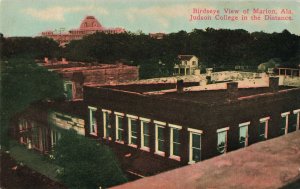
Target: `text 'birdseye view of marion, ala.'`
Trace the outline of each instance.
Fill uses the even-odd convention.
[[[275,2],[263,1],[183,1],[175,0],[157,1],[139,0],[114,1],[93,0],[68,2],[62,1],[2,0],[0,4],[0,12],[1,112],[1,165],[1,177],[0,188],[7,189],[42,189],[157,188],[227,188],[256,189],[279,188],[287,189],[300,188],[300,26],[300,1]]]

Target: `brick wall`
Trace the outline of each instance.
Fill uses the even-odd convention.
[[[254,143],[260,141],[258,130],[259,123],[259,119],[265,117],[269,116],[269,138],[280,136],[280,125],[282,121],[281,113],[295,110],[300,108],[300,89],[290,89],[279,91],[267,92],[257,95],[253,95],[249,97],[240,97],[239,99],[227,101],[226,96],[218,98],[224,98],[224,102],[211,104],[207,103],[195,102],[177,99],[171,99],[160,96],[150,96],[129,92],[131,93],[104,88],[99,88],[85,87],[84,101],[88,106],[98,107],[98,124],[99,134],[98,138],[102,141],[103,125],[102,114],[101,109],[107,109],[113,112],[115,111],[147,118],[173,124],[181,125],[183,127],[181,131],[181,162],[172,164],[173,160],[168,157],[169,147],[169,128],[166,126],[165,143],[166,156],[162,157],[154,154],[153,151],[147,152],[139,156],[149,156],[170,163],[169,168],[187,164],[188,160],[188,152],[189,134],[186,128],[193,128],[203,131],[202,138],[202,160],[210,158],[220,154],[217,150],[217,129],[226,127],[230,127],[228,134],[228,151],[234,150],[239,148],[239,124],[250,121],[249,130],[249,145]],[[117,148],[119,153],[124,154],[127,152],[138,154],[140,150],[127,146],[125,142],[122,147]],[[113,137],[111,141],[103,141],[113,146],[116,146]],[[156,169],[160,169],[161,164],[157,162]],[[149,149],[154,149],[152,136],[152,144]],[[88,120],[88,116],[86,116],[86,121]],[[124,122],[126,128],[127,123]],[[152,122],[152,130],[154,125]],[[111,127],[114,128],[114,123]]]

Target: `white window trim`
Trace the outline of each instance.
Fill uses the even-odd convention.
[[[125,114],[120,112],[114,112],[114,114],[120,116],[124,117]]]
[[[111,111],[110,110],[102,109],[103,114],[102,112],[103,118],[103,138],[111,140],[111,139],[110,135],[108,138],[106,135],[106,126],[107,128],[106,123],[106,118],[105,114],[108,113],[108,117],[110,113],[111,115]]]
[[[136,119],[134,120],[138,119],[138,116],[133,115],[129,114],[126,114],[126,117],[133,119]]]
[[[181,130],[182,128],[183,127],[179,125],[171,124],[169,122],[168,126],[171,128],[173,128]]]
[[[285,116],[285,134],[289,133],[288,132],[289,117],[290,112],[283,112],[285,113],[281,113],[281,117],[284,118]]]
[[[131,139],[132,135],[131,134],[131,125],[132,127],[131,122],[133,120],[137,121],[138,119],[138,117],[136,116],[130,115],[128,114],[126,115],[128,119],[128,146],[129,146],[137,148],[137,145],[135,144],[130,143],[132,142]]]
[[[93,126],[92,123],[92,112],[96,112],[97,110],[97,108],[95,107],[88,106],[89,112],[89,134],[92,135],[97,136],[97,128],[98,130],[97,126],[97,122],[96,124],[95,122],[96,126],[94,129],[95,129],[95,132],[90,132],[92,131],[92,127],[94,127],[94,124]]]
[[[220,132],[227,131],[231,128],[229,127],[224,127],[226,128],[217,129],[216,133],[217,132],[218,134]]]
[[[111,110],[103,109],[102,108],[102,112],[106,112],[110,114],[111,113],[113,112]]]
[[[122,113],[115,112],[115,124],[116,128],[115,133],[116,135],[115,140],[116,142],[124,144],[124,141],[123,140],[119,140],[118,135],[119,137],[118,133],[119,135],[119,124],[118,119],[124,119],[124,113],[122,117]],[[124,132],[124,127],[123,130]]]
[[[168,124],[168,125],[170,128],[170,145],[169,143],[170,147],[170,158],[179,161],[181,160],[180,156],[176,155],[174,155],[173,142],[174,144],[174,134],[173,136],[174,129],[181,130],[182,128],[183,127],[178,125],[172,124]],[[180,142],[179,144],[181,144]]]
[[[152,120],[150,119],[142,117],[139,117],[140,120],[146,122],[150,122]]]
[[[224,147],[225,145],[224,151],[224,155],[227,151],[228,145],[228,131],[230,128],[231,127],[227,127],[223,128],[219,129],[218,128],[217,133],[224,132],[226,132],[225,142]]]
[[[242,123],[241,124],[240,122],[239,127],[248,126],[250,125],[250,121]]]
[[[165,130],[166,123],[164,122],[162,122],[154,120],[155,126],[155,154],[162,155],[160,156],[165,156],[165,152],[161,151],[158,150],[158,127],[164,128]],[[165,142],[165,139],[164,140]]]
[[[247,127],[246,134],[245,143],[244,147],[247,147],[248,145],[248,141],[249,137],[248,128],[250,124],[250,121],[242,123],[239,124],[239,128],[243,127]],[[239,139],[240,137],[240,131],[239,133]]]
[[[146,123],[150,123],[151,120],[146,118],[141,118],[140,116],[141,128],[141,138],[140,136],[141,140],[141,148],[139,148],[146,151],[150,151],[150,147],[144,146],[144,126],[143,128],[145,122]]]
[[[263,118],[262,118],[259,120],[261,124],[262,123],[265,122],[271,119],[269,118],[271,117],[265,117]]]
[[[96,111],[98,109],[96,107],[88,106],[88,110],[89,109]]]
[[[186,129],[190,132],[201,134],[203,134],[203,132],[204,131],[191,128]]]
[[[200,136],[200,152],[201,150],[201,144],[203,143],[201,143],[203,131],[201,130],[194,129],[190,128],[186,129],[189,131],[189,160],[188,164],[192,164],[197,163],[193,160],[192,159],[193,155],[192,148],[192,135],[195,134],[201,135]],[[200,159],[201,161],[201,156]]]
[[[263,117],[265,118],[261,118],[260,121],[259,119],[260,123],[265,123],[265,129],[264,138],[267,139],[268,137],[268,128],[270,117]]]
[[[294,110],[293,113],[296,114],[297,114],[297,121],[296,126],[296,130],[300,130],[300,109],[296,109],[298,110]]]
[[[153,122],[156,124],[163,126],[166,126],[166,122],[165,122],[154,120]]]
[[[281,113],[281,117],[285,117],[291,113],[289,112],[283,112],[285,113]]]

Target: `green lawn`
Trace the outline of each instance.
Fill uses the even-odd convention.
[[[34,170],[42,174],[55,181],[59,181],[56,177],[56,172],[57,168],[60,168],[58,166],[50,162],[47,159],[44,155],[38,153],[33,150],[29,150],[24,146],[19,144],[15,141],[10,141],[10,156],[20,163],[21,162],[25,165]]]

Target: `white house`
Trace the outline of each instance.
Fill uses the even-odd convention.
[[[175,75],[191,75],[195,74],[195,70],[198,69],[199,65],[198,64],[198,58],[194,55],[178,55],[179,63],[180,64],[175,64],[174,69]]]

